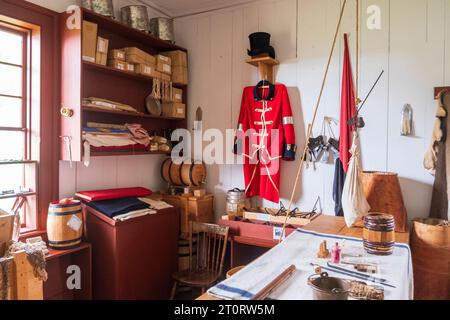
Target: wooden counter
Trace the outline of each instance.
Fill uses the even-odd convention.
[[[362,238],[363,228],[348,228],[343,217],[339,217],[331,216],[321,215],[314,220],[309,224],[302,229],[323,233],[328,234],[340,235],[350,237],[358,238]],[[409,233],[396,233],[396,242],[409,244]],[[197,300],[221,300],[211,296],[206,293],[198,298]]]

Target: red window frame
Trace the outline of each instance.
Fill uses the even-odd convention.
[[[16,159],[18,160],[29,161],[30,154],[31,124],[28,120],[30,113],[30,67],[30,52],[31,48],[30,43],[31,30],[3,22],[0,22],[0,30],[4,32],[17,35],[22,37],[22,60],[20,65],[0,60],[0,64],[3,65],[15,67],[22,69],[22,91],[19,96],[4,94],[0,92],[0,97],[20,99],[21,101],[21,126],[17,127],[13,126],[9,127],[0,127],[0,132],[4,131],[23,132],[23,147],[24,145],[22,159]],[[27,224],[27,218],[28,214],[37,214],[36,202],[32,209],[25,205],[22,207],[21,226],[23,228],[31,227]],[[25,185],[25,174],[29,174],[24,168],[22,185]],[[37,194],[37,190],[34,190],[33,194]],[[33,173],[36,175],[37,171]],[[20,195],[15,198],[18,199]]]

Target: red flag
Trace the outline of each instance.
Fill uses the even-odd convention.
[[[350,151],[349,151],[352,144],[352,134],[355,129],[355,126],[349,126],[348,121],[357,115],[357,113],[352,70],[348,42],[348,35],[344,33],[345,50],[344,55],[343,72],[342,85],[341,104],[340,127],[340,159],[343,165],[344,171],[347,172],[349,163],[351,156]]]

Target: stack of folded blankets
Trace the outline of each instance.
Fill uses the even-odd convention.
[[[147,131],[139,124],[128,124],[122,125],[88,122],[87,127],[83,128],[83,139],[90,149],[96,151],[149,151],[150,137]]]
[[[171,206],[161,201],[156,201],[145,197],[152,195],[152,191],[148,189],[140,187],[136,188],[131,188],[113,189],[89,191],[77,192],[75,196],[84,202],[84,203],[105,215],[117,221],[124,221],[146,215],[153,214],[157,212],[155,209],[160,210]]]
[[[82,102],[83,106],[87,107],[100,109],[102,110],[117,111],[126,112],[139,113],[138,110],[131,106],[121,103],[105,99],[98,98],[94,97],[89,97],[91,98],[84,98]]]

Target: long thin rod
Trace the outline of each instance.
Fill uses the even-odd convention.
[[[337,26],[328,60],[325,71],[320,91],[314,111],[313,118],[310,126],[309,126],[303,151],[296,177],[291,195],[288,208],[288,211],[290,211],[294,198],[297,188],[300,176],[302,172],[303,167],[306,154],[308,146],[308,142],[312,134],[312,130],[317,117],[318,111],[323,94],[329,70],[336,44],[346,4],[348,0],[344,0],[343,6],[342,6],[339,19]],[[283,234],[284,234],[286,227],[288,219],[288,214],[286,216],[283,227]],[[280,241],[281,243],[282,238],[281,236]]]
[[[263,300],[269,296],[271,292],[272,292],[289,279],[293,274],[296,270],[296,269],[295,265],[291,265],[266,286],[259,292],[254,296],[253,296],[251,300]]]
[[[358,114],[370,96],[372,92],[378,83],[384,73],[384,70],[382,70],[382,71],[375,82],[367,95],[359,108],[358,108],[357,112]]]

